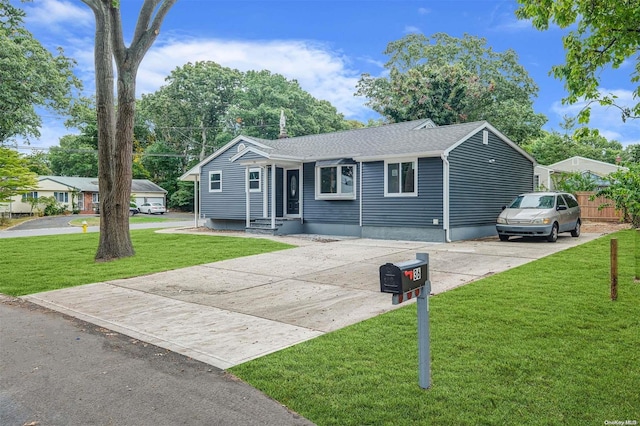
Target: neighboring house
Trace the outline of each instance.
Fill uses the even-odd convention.
[[[611,173],[620,170],[627,170],[627,168],[620,166],[579,156],[575,156],[547,166],[538,165],[535,169],[535,178],[536,188],[546,190],[554,190],[553,177],[554,174],[579,172],[590,176],[593,181],[599,186],[606,185],[605,177]]]
[[[14,197],[12,202],[5,207],[6,211],[16,214],[32,213],[32,206],[28,201],[28,197],[36,198],[53,196],[59,203],[66,206],[68,211],[77,211],[84,214],[94,213],[99,201],[98,178],[52,176],[39,176],[37,189],[29,193]],[[146,202],[165,202],[167,191],[147,179],[132,179],[132,195],[138,205]]]
[[[494,235],[496,218],[504,205],[519,193],[533,190],[534,159],[486,121],[436,127],[429,119],[409,122],[324,134],[269,140],[239,136],[184,174],[180,179],[194,181],[200,193],[200,217],[207,219],[206,226],[216,229],[266,229],[269,233],[282,234],[302,233],[443,242]]]

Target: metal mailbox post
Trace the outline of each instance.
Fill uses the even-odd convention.
[[[382,293],[392,293],[392,304],[398,304],[417,296],[418,327],[419,386],[426,390],[431,386],[430,369],[430,336],[429,313],[428,296],[431,291],[431,284],[429,278],[429,257],[427,253],[416,253],[416,260],[397,263],[390,263],[380,266],[380,288]]]

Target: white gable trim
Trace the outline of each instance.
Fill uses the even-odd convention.
[[[222,147],[191,168],[179,178],[179,180],[186,181],[192,181],[197,180],[197,176],[199,176],[202,167],[225,152],[239,142],[243,141],[264,149],[274,149],[247,136],[239,135]]]
[[[535,165],[537,165],[536,160],[529,154],[520,147],[499,131],[489,123],[485,121],[477,128],[473,130],[464,137],[444,151],[445,154],[448,155],[457,147],[482,130],[487,129],[494,133],[499,138],[510,146],[530,161]]]
[[[230,162],[234,162],[238,159],[242,157],[246,154],[250,152],[254,153],[267,159],[271,158],[269,154],[252,146],[249,146],[244,149],[233,156],[229,159]]]

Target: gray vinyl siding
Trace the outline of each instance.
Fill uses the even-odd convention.
[[[311,223],[339,224],[343,225],[350,224],[359,225],[359,176],[358,165],[355,165],[356,185],[356,199],[352,200],[315,200],[315,162],[312,163],[305,163],[303,167],[303,196],[304,202],[303,209],[304,221]]]
[[[489,131],[489,145],[483,145],[482,130],[451,151],[448,158],[450,165],[449,179],[450,183],[450,227],[461,227],[493,225],[503,206],[519,193],[532,191],[533,185],[533,163],[505,142]]]
[[[201,182],[202,213],[206,219],[223,219],[242,220],[246,219],[245,207],[246,203],[245,184],[245,173],[246,167],[241,165],[237,162],[231,162],[230,158],[237,153],[237,143],[202,167],[200,176]],[[251,208],[251,219],[261,218],[263,211],[263,193],[266,174],[263,168],[261,175],[261,192],[250,192]],[[222,171],[222,192],[209,192],[209,171]]]
[[[408,227],[428,227],[436,229],[442,229],[443,209],[442,190],[443,178],[442,160],[438,158],[418,158],[418,197],[384,197],[384,161],[363,163],[363,226]],[[433,224],[434,219],[438,219],[438,225]]]

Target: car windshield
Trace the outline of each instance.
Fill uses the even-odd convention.
[[[522,195],[517,197],[509,206],[509,208],[520,209],[549,209],[554,207],[554,195],[540,195],[532,194],[530,195]]]

